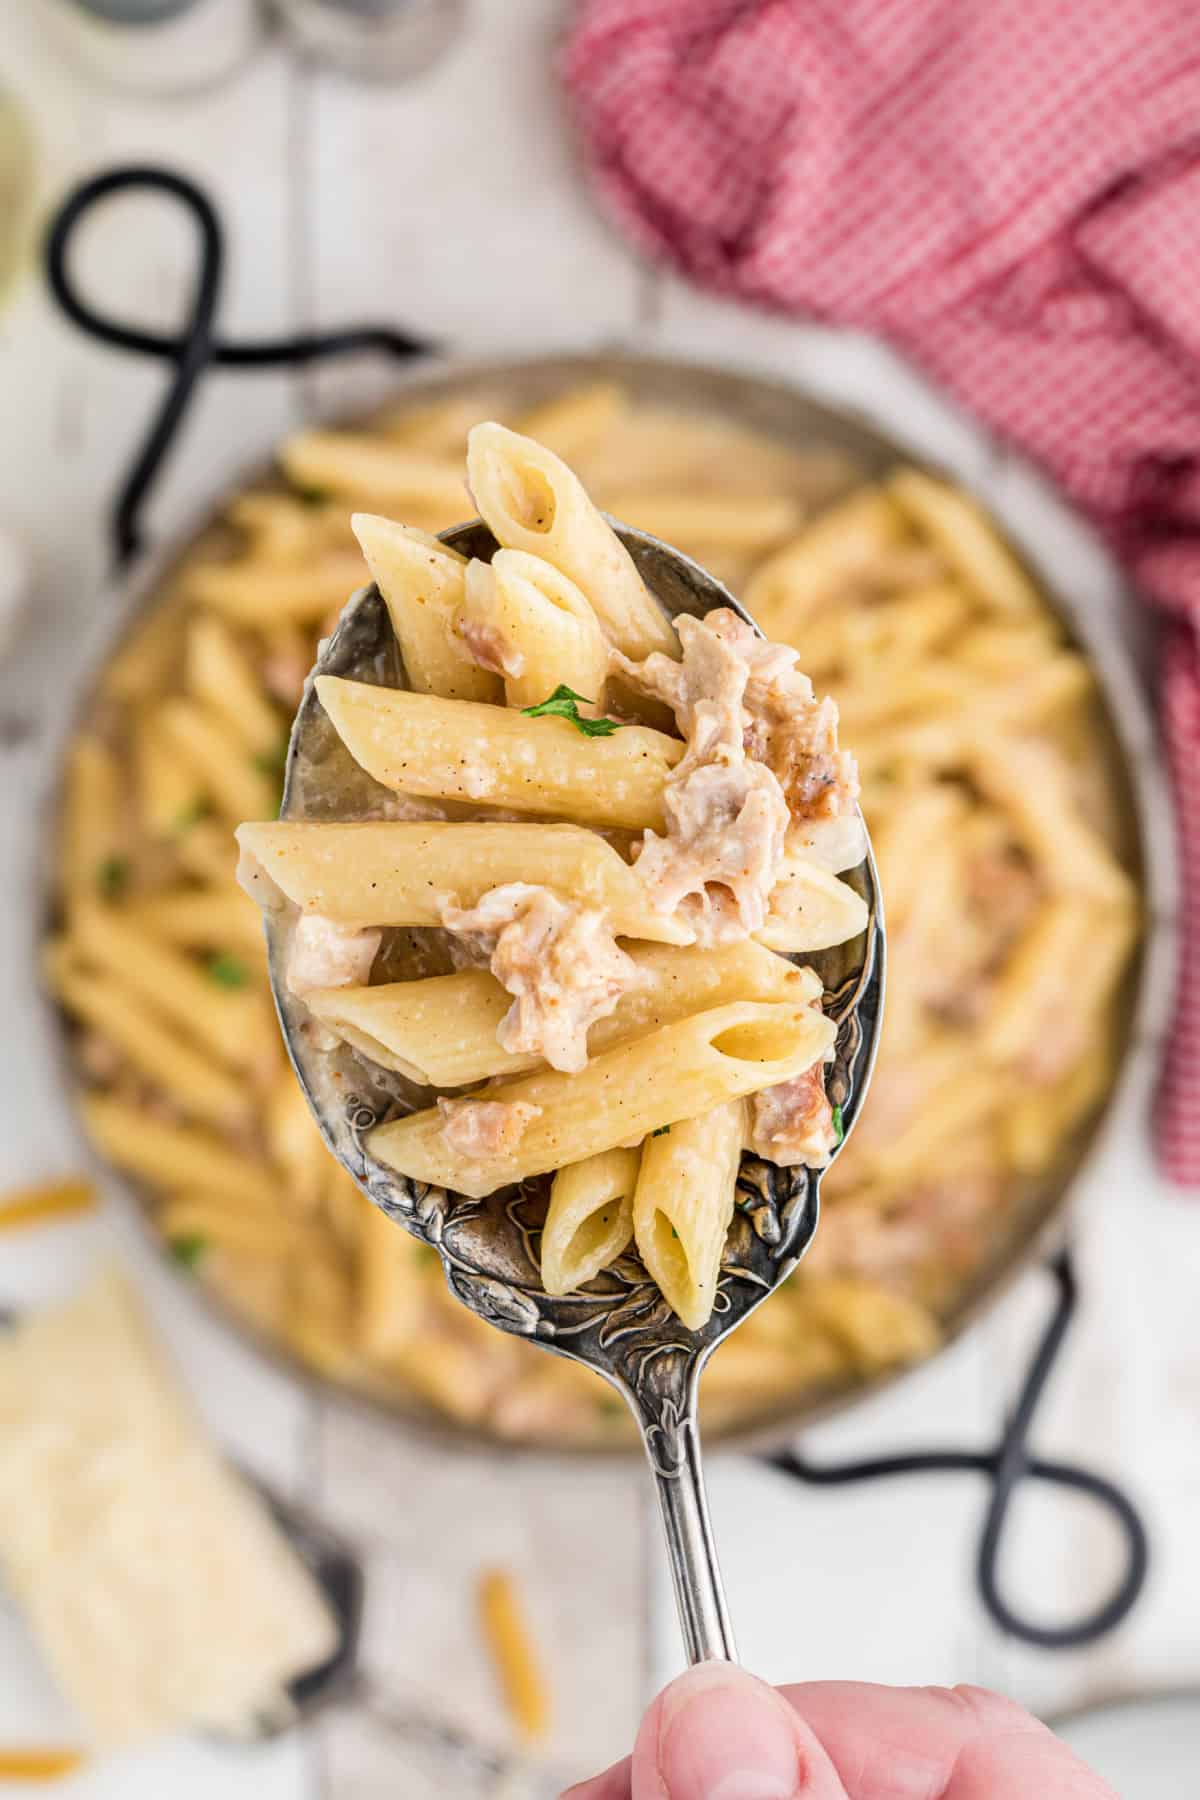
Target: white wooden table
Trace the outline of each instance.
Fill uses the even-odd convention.
[[[373,91],[301,70],[273,45],[217,94],[168,106],[100,92],[61,66],[40,39],[35,7],[5,7],[0,72],[37,111],[47,204],[74,178],[117,160],[159,160],[194,174],[220,201],[232,248],[221,324],[237,336],[389,316],[467,353],[628,343],[719,358],[802,378],[880,414],[925,450],[955,462],[997,502],[1036,518],[1040,493],[872,345],[734,312],[640,266],[595,216],[575,177],[550,64],[560,0],[475,0],[468,34],[433,73],[411,87]],[[1087,1653],[1052,1656],[1004,1642],[980,1612],[970,1575],[982,1495],[971,1478],[951,1477],[820,1494],[739,1458],[715,1459],[710,1486],[732,1606],[746,1662],[769,1678],[839,1676],[906,1682],[985,1681],[1048,1713],[1101,1691],[1200,1680],[1200,1562],[1192,1546],[1200,1498],[1200,1351],[1194,1325],[1200,1281],[1200,1211],[1171,1196],[1152,1171],[1144,1092],[1131,1097],[1081,1205],[1082,1313],[1036,1429],[1040,1448],[1116,1473],[1138,1498],[1152,1527],[1154,1560],[1147,1594],[1126,1627]],[[151,1304],[221,1438],[247,1465],[371,1542],[366,1660],[400,1717],[416,1711],[502,1746],[504,1721],[476,1640],[467,1591],[473,1567],[496,1556],[519,1567],[553,1662],[559,1718],[553,1773],[577,1777],[623,1750],[643,1699],[680,1664],[675,1625],[639,1472],[574,1470],[551,1461],[443,1456],[313,1401],[218,1328],[181,1283],[151,1264],[117,1207],[95,1221],[4,1242],[0,1303],[26,1306],[63,1291],[112,1240],[139,1269]],[[161,383],[159,370],[86,343],[60,320],[32,271],[0,316],[0,517],[27,537],[38,558],[38,607],[17,656],[0,669],[0,720],[33,719],[42,729],[0,755],[0,994],[0,1183],[43,1177],[72,1168],[77,1154],[34,1002],[28,876],[54,671],[67,663],[106,567],[105,505]],[[186,1741],[83,1773],[70,1786],[79,1796],[363,1800],[486,1792],[426,1741],[354,1714],[263,1749],[233,1751]],[[838,1457],[933,1442],[991,1439],[1050,1295],[1045,1276],[1031,1274],[968,1339],[881,1399],[811,1434],[812,1454]],[[363,367],[209,380],[152,511],[160,531],[314,406],[377,389],[381,370]],[[90,291],[114,309],[165,325],[179,317],[193,256],[176,214],[136,201],[108,215],[82,256]],[[1005,1563],[1019,1599],[1047,1617],[1079,1611],[1111,1570],[1112,1543],[1081,1502],[1022,1501]],[[16,1621],[0,1613],[0,1743],[72,1732]],[[1108,578],[1068,545],[1100,594]],[[468,1561],[459,1580],[450,1577],[457,1543]]]

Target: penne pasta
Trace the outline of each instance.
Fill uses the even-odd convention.
[[[638,1150],[618,1147],[561,1168],[554,1176],[541,1241],[540,1265],[544,1288],[550,1295],[563,1295],[585,1285],[626,1251],[633,1237],[633,1200],[641,1154]]]
[[[263,1115],[263,1129],[266,1146],[273,1160],[285,1175],[288,1201],[293,1211],[311,1215],[318,1211],[335,1175],[340,1172],[325,1144],[302,1090],[287,1066],[271,1090]]]
[[[218,808],[232,821],[277,815],[279,808],[278,781],[257,765],[253,756],[240,743],[231,742],[222,719],[205,706],[183,697],[164,702],[160,714],[162,726],[179,757],[191,767],[196,782],[211,794]]]
[[[1014,948],[998,978],[978,1042],[984,1057],[997,1063],[1018,1065],[1028,1058],[1044,1035],[1054,1028],[1056,1009],[1074,1005],[1073,982],[1080,946],[1089,949],[1090,907],[1075,897],[1049,898],[1040,908]]]
[[[818,864],[792,855],[772,893],[766,925],[755,934],[759,943],[784,954],[806,954],[853,940],[867,927],[868,911],[865,901],[852,887]]]
[[[539,1744],[548,1734],[550,1708],[548,1692],[513,1579],[505,1569],[496,1568],[485,1571],[480,1579],[478,1594],[480,1616],[484,1634],[520,1741],[526,1744]]]
[[[806,621],[820,604],[838,594],[847,584],[867,574],[882,554],[904,537],[903,517],[888,495],[878,488],[864,488],[808,525],[795,542],[781,550],[761,568],[745,590],[745,604],[768,637],[787,637],[803,633]]]
[[[546,448],[495,423],[476,425],[468,439],[468,483],[477,507],[501,545],[539,555],[575,583],[587,598],[605,631],[618,649],[631,658],[643,658],[655,650],[678,657],[676,633],[655,599],[649,594],[631,558],[571,470]]]
[[[383,1363],[405,1349],[426,1325],[425,1278],[432,1260],[431,1252],[396,1221],[363,1196],[358,1218],[358,1300],[357,1343],[363,1354]]]
[[[801,511],[794,500],[784,495],[726,497],[715,494],[625,491],[610,496],[607,511],[618,520],[667,542],[682,546],[705,545],[707,554],[713,550],[730,550],[759,555],[796,532],[801,522]]]
[[[522,418],[518,428],[521,434],[546,446],[557,456],[570,463],[582,456],[604,435],[629,413],[630,401],[627,392],[615,382],[598,382],[572,389],[533,409]],[[461,452],[461,441],[454,446],[456,453]],[[470,426],[477,422],[477,414],[469,420]],[[464,429],[460,439],[465,440],[467,433]]]
[[[635,873],[602,838],[576,826],[497,823],[337,823],[281,822],[243,825],[236,836],[251,861],[245,876],[250,892],[269,901],[270,882],[304,911],[318,912],[345,925],[439,925],[446,902],[471,907],[492,888],[533,878],[550,889],[608,912],[616,934],[669,943],[689,942],[690,928],[648,908]]]
[[[63,876],[71,901],[105,892],[117,884],[113,878],[126,865],[120,856],[122,837],[119,822],[120,771],[114,755],[98,737],[82,736],[75,740],[68,758],[65,781],[65,797],[60,839]]]
[[[260,1058],[261,1029],[267,1008],[263,994],[249,987],[240,992],[221,985],[173,946],[152,941],[118,911],[93,905],[80,909],[72,921],[70,946],[85,966],[109,977],[119,987],[128,988],[163,1020],[233,1068],[248,1068]]]
[[[500,549],[489,564],[470,564],[458,626],[460,633],[479,642],[497,644],[504,669],[505,700],[510,707],[521,708],[538,705],[564,684],[580,697],[580,712],[595,714],[603,711],[609,659],[608,646],[589,602],[575,583],[542,559],[519,550]]]
[[[427,1086],[453,1088],[538,1067],[541,1060],[535,1053],[514,1053],[501,1048],[496,1032],[513,998],[487,969],[468,969],[449,975],[369,986],[348,986],[311,990],[305,1000],[314,1016],[376,1062]],[[759,945],[743,941],[704,950],[646,943],[628,946],[638,976],[611,1014],[594,1022],[587,1036],[590,1053],[713,1007],[737,1000],[815,1002],[822,996],[819,978]]]
[[[501,678],[477,663],[453,628],[464,599],[466,559],[430,535],[366,513],[354,513],[351,522],[373,578],[385,601],[403,660],[408,687],[414,691],[460,700],[495,701],[502,696]]]
[[[197,774],[193,761],[180,754],[159,716],[160,706],[144,707],[135,723],[132,750],[139,821],[148,837],[157,840],[170,840],[196,818],[207,804],[206,784]]]
[[[234,623],[261,629],[286,622],[314,626],[337,614],[351,595],[366,584],[366,572],[360,555],[352,550],[327,550],[295,563],[264,564],[255,558],[193,564],[184,577],[185,592],[194,604],[209,608]]]
[[[306,429],[293,435],[280,447],[279,460],[289,478],[303,489],[351,495],[358,504],[373,504],[403,512],[417,505],[446,509],[452,520],[469,518],[468,498],[458,463],[400,444],[367,438],[359,433]]]
[[[220,1194],[226,1200],[270,1211],[278,1193],[278,1179],[268,1164],[231,1148],[225,1139],[200,1127],[168,1123],[148,1115],[142,1107],[98,1093],[91,1093],[82,1102],[84,1122],[91,1140],[109,1161],[142,1180],[174,1189],[196,1188]]]
[[[638,1251],[647,1269],[676,1314],[692,1331],[701,1328],[712,1314],[728,1228],[733,1215],[745,1126],[743,1101],[730,1100],[696,1117],[682,1120],[644,1143],[633,1208],[633,1228]]]
[[[189,626],[187,649],[187,684],[192,695],[211,713],[222,719],[233,742],[240,743],[251,760],[280,758],[287,741],[287,725],[264,691],[260,678],[232,630],[218,615],[199,614]]]
[[[1035,587],[975,501],[961,491],[914,468],[896,470],[888,479],[888,491],[913,524],[929,537],[945,561],[992,612],[1019,617],[1043,611]]]
[[[626,726],[606,737],[587,737],[566,717],[529,718],[514,710],[323,676],[315,682],[320,701],[356,762],[381,784],[397,792],[496,806],[517,811],[569,818],[585,825],[663,829],[663,785],[685,749],[679,741],[642,726]]]
[[[186,1116],[221,1127],[238,1128],[246,1124],[252,1097],[238,1078],[186,1042],[145,1005],[129,985],[110,976],[89,974],[66,959],[58,964],[53,987],[68,1012],[117,1048],[135,1070],[155,1082]]]
[[[254,957],[256,968],[261,961],[264,948],[262,922],[256,907],[236,887],[223,885],[204,888],[178,887],[130,903],[122,909],[122,918],[135,928],[169,944],[196,950],[236,949]]]
[[[535,1109],[512,1146],[472,1156],[455,1147],[445,1133],[443,1112],[437,1106],[375,1129],[366,1141],[372,1154],[399,1173],[478,1198],[508,1184],[630,1142],[732,1099],[793,1078],[824,1056],[833,1042],[835,1026],[812,1007],[740,1002],[716,1008],[599,1054],[581,1072],[565,1075],[553,1070],[521,1077],[488,1091],[487,1104]],[[454,1103],[474,1107],[478,1100]]]
[[[1072,804],[1066,769],[1046,746],[1033,742],[1000,741],[984,737],[975,742],[968,760],[969,771],[982,792],[1006,811],[1029,854],[1044,868],[1047,880],[1056,892],[1087,894],[1105,905],[1129,905],[1134,893],[1132,882],[1105,842]]]
[[[81,1028],[71,1040],[115,1148],[156,1199],[159,1231],[204,1249],[194,1274],[321,1373],[386,1400],[416,1400],[503,1437],[611,1443],[628,1421],[591,1375],[486,1328],[451,1297],[436,1258],[375,1209],[329,1154],[284,1060],[268,1006],[258,915],[235,885],[234,817],[274,813],[283,721],[299,704],[318,640],[371,575],[387,603],[414,696],[469,706],[407,715],[428,800],[403,784],[377,808],[405,824],[334,828],[324,857],[302,827],[246,841],[273,861],[335,959],[306,998],[315,1020],[372,1062],[439,1093],[546,1076],[546,1039],[524,1015],[522,963],[576,901],[614,924],[612,1009],[577,1033],[592,1060],[627,1051],[728,1004],[811,1007],[821,983],[762,943],[691,944],[692,927],[647,911],[634,825],[589,830],[612,810],[597,794],[631,744],[627,727],[591,741],[564,719],[518,717],[566,687],[584,724],[606,712],[658,728],[678,756],[674,713],[608,670],[611,648],[679,650],[599,509],[682,546],[740,594],[836,702],[857,760],[891,929],[887,1014],[878,1070],[862,1120],[825,1180],[819,1256],[724,1345],[704,1386],[722,1425],[926,1352],[1012,1222],[1029,1178],[1057,1169],[1064,1145],[1110,1086],[1120,1046],[1118,985],[1138,929],[1133,887],[1114,848],[1089,671],[1019,564],[971,501],[925,473],[892,471],[870,486],[839,450],[801,451],[707,411],[684,414],[604,379],[573,389],[519,383],[396,407],[361,431],[300,433],[284,455],[291,478],[240,495],[169,576],[159,601],[111,659],[64,779],[60,936],[45,954],[47,980]],[[765,936],[791,954],[854,935],[862,903],[835,875],[861,860],[852,818],[793,820]],[[641,1150],[612,1145],[591,1158],[573,1131],[542,1239],[549,1283],[580,1282],[623,1246],[632,1217],[595,1199],[597,1170],[638,1164]],[[441,975],[463,948],[437,927],[445,900],[470,905],[508,883],[549,886],[553,903],[518,914],[495,964]],[[458,465],[471,427],[490,415],[522,433],[484,427],[472,449],[504,547],[473,565],[431,536],[470,513]],[[471,788],[505,731],[507,797],[487,801],[525,823],[473,822]],[[547,989],[573,1008],[575,972],[599,948],[567,925]],[[397,916],[418,928],[387,934],[366,987],[354,935]],[[367,767],[415,759],[367,728]],[[678,1121],[648,1146],[663,1161],[693,1127]],[[363,513],[356,542],[351,509],[396,506],[407,527]],[[280,904],[280,890],[248,854],[250,885]],[[635,805],[659,804],[662,776],[645,780]],[[659,1223],[667,1283],[678,1241]],[[532,743],[537,760],[522,784],[517,752]],[[595,505],[556,459],[574,460]],[[466,726],[486,719],[478,758]]]

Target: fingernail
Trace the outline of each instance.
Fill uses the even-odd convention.
[[[670,1800],[793,1800],[800,1792],[801,1772],[795,1731],[785,1708],[768,1687],[729,1663],[711,1662],[688,1671],[666,1691],[662,1701],[659,1740],[659,1772]]]

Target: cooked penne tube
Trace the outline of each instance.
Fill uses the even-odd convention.
[[[188,631],[187,654],[187,683],[190,692],[206,709],[223,721],[233,742],[242,745],[250,759],[278,757],[287,740],[287,726],[278,710],[266,696],[260,678],[230,627],[218,615],[202,614],[193,619]]]
[[[303,561],[317,552],[330,547],[353,550],[353,540],[345,502],[312,502],[284,492],[253,491],[235,497],[226,510],[226,519],[250,537],[252,551],[264,564]]]
[[[566,1166],[555,1173],[542,1234],[540,1266],[546,1293],[561,1296],[585,1285],[624,1252],[633,1238],[633,1197],[641,1155],[639,1150],[618,1147]]]
[[[367,573],[360,555],[352,550],[326,550],[297,563],[265,564],[257,558],[193,564],[184,577],[185,591],[194,603],[211,608],[233,622],[261,629],[284,621],[315,626],[339,611],[354,592],[366,585]]]
[[[1073,980],[1080,949],[1089,952],[1089,924],[1093,908],[1075,896],[1051,898],[1042,905],[1008,957],[995,985],[978,1042],[982,1056],[993,1062],[1019,1064],[1029,1056],[1045,1033],[1054,1029],[1056,1009],[1074,1007]]]
[[[728,1101],[701,1115],[679,1121],[644,1143],[633,1208],[634,1237],[645,1267],[677,1315],[692,1330],[701,1328],[711,1316],[727,1233],[733,1213],[745,1125],[743,1100]]]
[[[127,983],[106,975],[93,975],[74,965],[69,956],[53,963],[55,991],[68,1011],[120,1051],[134,1069],[156,1083],[187,1116],[221,1127],[237,1128],[245,1125],[252,1101],[243,1081],[180,1038],[174,1027],[164,1024]]]
[[[203,883],[224,886],[234,879],[237,863],[237,841],[227,825],[206,818],[182,825],[172,843],[174,853],[185,872]]]
[[[683,755],[683,743],[644,726],[626,726],[606,737],[587,737],[566,717],[531,718],[509,709],[323,676],[315,684],[320,701],[356,762],[376,780],[397,792],[504,807],[516,811],[567,817],[584,824],[638,829],[663,827],[663,786],[670,771]]]
[[[450,975],[368,986],[346,986],[312,990],[304,996],[310,1012],[369,1058],[413,1080],[442,1089],[460,1087],[492,1077],[517,1074],[541,1065],[538,1054],[505,1051],[497,1041],[497,1030],[513,999],[487,969],[466,969]],[[706,949],[637,943],[627,946],[637,970],[637,981],[620,998],[613,1013],[590,1026],[587,1045],[593,1054],[627,1037],[638,1036],[712,1007],[737,1000],[810,1002],[821,999],[820,978],[760,945],[746,941]]]
[[[988,608],[998,613],[1018,616],[1041,613],[1044,609],[1034,586],[973,498],[915,468],[907,467],[895,471],[888,479],[888,491],[911,521],[930,538],[950,568],[963,580]]]
[[[261,1033],[267,1006],[261,990],[236,991],[221,986],[176,947],[154,942],[115,909],[93,906],[81,907],[72,922],[69,944],[84,964],[132,990],[158,1015],[234,1068],[250,1067],[261,1056]]]
[[[851,887],[825,868],[794,855],[787,860],[781,878],[772,892],[766,925],[755,934],[759,943],[784,954],[806,953],[846,943],[864,931],[869,917],[865,900]]]
[[[982,736],[973,746],[967,762],[971,774],[981,791],[1007,812],[1030,855],[1044,867],[1047,880],[1055,891],[1085,893],[1106,904],[1130,904],[1134,894],[1133,884],[1097,831],[1082,817],[1069,791],[1069,769],[1047,746],[1031,741],[996,740]]]
[[[351,522],[372,575],[385,601],[404,663],[407,685],[416,692],[463,700],[498,701],[503,692],[499,675],[478,665],[453,627],[465,594],[466,558],[428,534],[367,513],[354,513]]]
[[[291,435],[280,448],[279,459],[290,480],[301,488],[349,495],[358,504],[368,503],[410,512],[412,503],[446,509],[452,518],[465,519],[471,515],[460,465],[394,442],[366,437],[361,433],[306,429]]]
[[[365,1199],[358,1217],[358,1299],[357,1342],[364,1355],[384,1362],[404,1348],[424,1326],[427,1265],[436,1262],[428,1247],[418,1241],[402,1225]]]
[[[546,446],[557,456],[569,462],[583,454],[603,435],[628,414],[630,403],[628,393],[616,383],[597,382],[571,389],[525,414],[518,427],[521,434]],[[474,416],[468,424],[477,422]],[[456,454],[461,444],[455,444]]]
[[[601,1053],[576,1074],[542,1071],[490,1089],[486,1099],[449,1102],[455,1108],[494,1104],[507,1110],[500,1118],[521,1126],[512,1144],[474,1156],[457,1147],[445,1131],[446,1115],[438,1106],[377,1128],[367,1140],[370,1152],[399,1173],[479,1198],[507,1184],[625,1144],[730,1100],[790,1079],[826,1055],[836,1029],[815,1007],[740,1002],[713,1009]]]
[[[234,949],[253,955],[257,967],[264,953],[262,921],[256,907],[235,887],[222,885],[205,888],[181,887],[131,902],[122,909],[122,918],[160,940],[187,948],[213,950]]]
[[[120,1168],[159,1187],[204,1189],[250,1207],[273,1208],[278,1192],[278,1177],[268,1164],[231,1148],[225,1139],[200,1127],[166,1123],[148,1114],[144,1108],[97,1092],[85,1096],[81,1104],[87,1132],[102,1153]]]
[[[745,590],[745,605],[769,637],[787,638],[803,632],[804,624],[817,606],[869,571],[881,554],[905,535],[902,514],[887,494],[878,488],[865,488],[820,516],[797,539],[764,564]]]
[[[171,736],[163,727],[159,706],[142,708],[135,724],[132,745],[134,780],[140,822],[150,839],[169,840],[197,816],[207,800],[206,784],[200,779],[191,760],[180,754]]]
[[[251,753],[229,736],[227,725],[220,716],[195,701],[180,697],[164,702],[160,715],[163,728],[180,757],[190,765],[197,781],[210,793],[219,809],[233,821],[274,816],[278,811],[278,783],[257,765]]]
[[[485,1571],[479,1580],[478,1597],[481,1621],[488,1646],[519,1740],[528,1746],[539,1743],[547,1736],[550,1713],[549,1695],[514,1580],[506,1569],[494,1568]]]
[[[811,1308],[824,1327],[840,1340],[862,1373],[871,1374],[895,1364],[912,1361],[932,1353],[942,1335],[934,1315],[920,1302],[877,1283],[851,1276],[831,1275],[803,1279],[803,1298],[806,1308]]]
[[[325,1144],[303,1092],[288,1065],[272,1089],[263,1111],[263,1133],[268,1152],[285,1175],[287,1197],[293,1211],[309,1214],[316,1212],[329,1192],[334,1176],[340,1172]]]
[[[673,626],[646,587],[631,558],[572,471],[546,448],[493,422],[474,427],[468,439],[468,483],[477,507],[501,545],[541,556],[580,587],[614,645],[631,658],[643,658],[655,650],[678,656],[678,644]]]
[[[321,1235],[279,1207],[247,1206],[242,1198],[198,1188],[169,1193],[158,1209],[156,1222],[169,1243],[202,1243],[205,1252],[222,1249],[283,1262],[303,1256],[320,1257]]]
[[[519,550],[500,549],[489,564],[472,564],[457,625],[461,634],[478,642],[496,641],[504,663],[505,700],[510,707],[521,708],[538,705],[564,684],[581,698],[581,713],[602,713],[610,652],[590,603],[573,581],[542,559]]]
[[[683,546],[703,544],[709,549],[724,549],[759,554],[796,532],[801,522],[801,512],[795,501],[786,495],[738,496],[661,492],[619,491],[608,498],[606,510],[618,520],[667,542]]]
[[[300,908],[348,925],[439,925],[446,902],[471,907],[491,888],[532,879],[560,894],[607,912],[615,934],[667,943],[691,942],[690,928],[647,907],[635,873],[603,838],[574,825],[490,823],[322,823],[282,821],[243,825],[237,841],[254,862],[245,872],[249,889],[262,904],[270,904],[272,883]]]
[[[101,893],[114,884],[109,875],[124,864],[118,860],[121,840],[119,821],[120,799],[120,771],[114,755],[98,737],[81,736],[72,745],[66,771],[64,808],[60,836],[60,852],[64,879],[71,901]]]

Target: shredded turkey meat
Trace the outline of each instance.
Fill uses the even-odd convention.
[[[380,930],[349,928],[319,913],[305,913],[297,920],[290,948],[287,977],[290,991],[298,996],[319,988],[364,984],[369,980],[372,964],[380,946],[382,934]]]
[[[781,866],[789,818],[785,797],[772,771],[747,756],[745,698],[749,670],[746,660],[733,651],[710,620],[701,622],[684,616],[677,621],[683,652],[681,664],[656,653],[639,665],[620,658],[620,668],[641,690],[668,701],[689,747],[664,786],[665,837],[647,831],[636,868],[651,905],[661,913],[685,915],[703,945],[749,936],[764,924],[769,896]]]
[[[461,619],[457,622],[456,629],[474,661],[482,668],[503,677],[518,677],[523,673],[525,666],[525,655],[495,624],[479,620]]]
[[[452,933],[474,939],[487,953],[491,971],[514,999],[496,1034],[502,1047],[513,1053],[541,1055],[554,1069],[578,1073],[587,1063],[587,1032],[592,1023],[609,1015],[638,976],[635,964],[618,946],[602,911],[566,902],[544,887],[518,882],[490,889],[472,909],[449,904],[442,908],[442,922]]]
[[[824,1167],[837,1143],[831,1105],[824,1090],[824,1066],[819,1062],[796,1077],[756,1094],[752,1102],[749,1147],[757,1154],[782,1167]]]
[[[797,669],[798,651],[764,640],[731,609],[717,609],[701,621],[677,620],[685,655],[681,664],[657,653],[638,664],[617,656],[614,667],[637,689],[665,701],[675,713],[680,730],[689,739],[695,705],[713,698],[709,688],[715,667],[711,653],[701,658],[693,647],[705,638],[715,640],[723,652],[723,678],[732,692],[731,666],[741,664],[746,671],[737,703],[743,708],[743,741],[746,754],[772,771],[782,788],[793,822],[833,820],[851,812],[860,790],[854,757],[837,747],[837,707],[831,699],[816,700],[810,680]]]
[[[441,1134],[448,1147],[468,1160],[479,1161],[489,1157],[506,1154],[517,1147],[529,1123],[543,1111],[539,1105],[523,1101],[505,1102],[458,1098],[441,1098],[436,1102],[441,1118]]]

